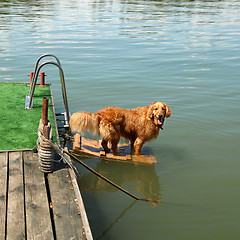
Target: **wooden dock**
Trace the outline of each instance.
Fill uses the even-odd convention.
[[[36,239],[43,240],[56,239],[65,240],[70,239],[91,240],[93,239],[87,216],[77,181],[75,173],[65,162],[54,159],[52,173],[43,173],[40,169],[38,154],[31,150],[36,144],[38,135],[36,134],[42,114],[42,99],[46,96],[50,98],[48,112],[49,120],[53,128],[53,140],[59,142],[59,137],[52,94],[51,85],[37,87],[34,96],[34,108],[30,110],[24,109],[25,101],[25,97],[29,91],[29,86],[25,83],[0,83],[1,96],[0,121],[0,209],[0,239],[18,240],[25,239]],[[9,92],[14,92],[13,97],[8,99]],[[69,158],[67,162],[72,162]]]
[[[47,239],[92,239],[90,228],[86,217],[81,213],[85,212],[80,193],[75,189],[76,185],[76,180],[70,170],[64,166],[50,174],[44,174],[39,169],[39,165],[36,153],[28,150],[22,150],[20,151],[4,151],[0,152],[0,207],[0,236],[6,236],[2,239],[20,240],[18,239]]]

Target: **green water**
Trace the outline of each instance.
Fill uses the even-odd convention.
[[[106,106],[114,106],[129,108],[148,105],[152,102],[159,100],[168,104],[174,114],[165,123],[164,129],[158,138],[146,144],[154,153],[158,162],[155,166],[150,166],[105,162],[98,158],[85,160],[85,162],[129,191],[141,197],[160,199],[165,202],[154,207],[149,203],[135,201],[97,178],[79,166],[80,176],[79,181],[93,234],[95,239],[135,239],[220,240],[239,239],[240,235],[239,207],[240,197],[239,187],[240,179],[239,145],[240,135],[239,121],[240,113],[239,105],[240,99],[240,2],[232,0],[220,1],[104,1],[62,1],[0,1],[0,81],[27,81],[29,72],[33,70],[36,58],[47,52],[54,54],[60,58],[65,74],[69,104],[71,112],[82,111],[94,112]],[[57,68],[46,66],[47,80],[53,84],[54,97],[57,111],[63,111],[60,84]]]

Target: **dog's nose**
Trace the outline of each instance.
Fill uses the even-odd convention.
[[[164,116],[162,114],[159,114],[158,118],[160,119]]]

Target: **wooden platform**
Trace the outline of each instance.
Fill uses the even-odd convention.
[[[84,208],[79,190],[75,191],[76,181],[71,170],[64,168],[58,170],[51,174],[46,175],[39,170],[37,154],[30,151],[21,150],[23,151],[4,151],[0,152],[0,233],[1,239],[9,239],[13,240],[26,239],[40,239],[38,240],[60,239],[64,240],[69,239],[92,239],[92,237],[86,216],[82,216],[86,213]]]
[[[116,156],[111,153],[105,154],[105,153],[101,146],[101,141],[93,140],[88,139],[80,136],[79,134],[75,134],[74,137],[73,148],[73,152],[79,154],[88,156],[101,157],[106,159],[109,160],[119,161],[130,162],[138,163],[153,164],[157,163],[155,156],[154,156],[149,148],[145,147],[142,148],[142,155],[131,155],[130,151],[130,147],[129,144],[119,144],[118,146],[119,154],[120,155]]]

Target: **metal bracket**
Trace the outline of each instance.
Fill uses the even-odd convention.
[[[29,106],[30,96],[26,96],[25,101],[25,109],[32,109],[33,107],[33,98],[30,106],[29,108]]]

